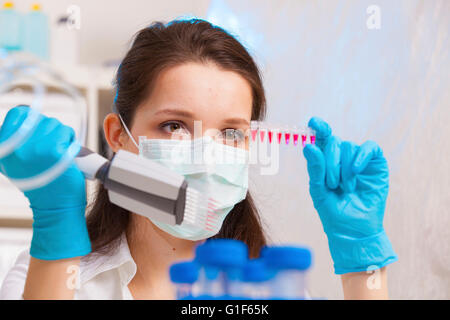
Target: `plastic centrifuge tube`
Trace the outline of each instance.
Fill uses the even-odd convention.
[[[195,260],[199,265],[198,288],[200,292],[199,299],[223,299],[238,298],[242,296],[241,288],[242,290],[241,280],[242,269],[248,261],[248,247],[241,241],[229,239],[209,239],[206,242],[198,246],[195,251],[196,255]]]
[[[268,126],[267,130],[268,138],[270,144],[272,143],[273,131],[274,131],[273,126]]]
[[[274,274],[273,278],[270,281],[270,299],[294,300],[307,298],[306,283],[306,271],[310,268],[312,259],[311,252],[308,248],[287,246],[273,246],[271,247],[266,247],[262,253],[266,268]]]
[[[169,268],[171,281],[175,284],[176,288],[176,294],[177,300],[190,299],[194,298],[193,292],[193,288],[195,284],[198,279],[199,273],[199,266],[192,261],[187,261],[174,264]]]
[[[277,136],[277,140],[278,144],[281,144],[281,141],[283,133],[281,127],[280,127],[275,131],[277,131],[276,136]]]
[[[313,144],[315,144],[316,140],[316,133],[313,129],[309,128],[310,143]]]
[[[304,147],[306,146],[307,138],[307,131],[306,129],[302,129],[301,136],[302,146]]]
[[[260,141],[263,142],[264,142],[264,140],[265,134],[267,130],[266,125],[262,123],[259,124]]]
[[[295,126],[293,130],[293,142],[294,146],[297,146],[298,142],[299,135],[299,131],[298,127]]]
[[[251,121],[250,123],[250,127],[252,142],[255,142],[257,136],[258,126],[258,121]]]
[[[284,130],[284,134],[285,140],[286,145],[289,145],[290,139],[291,134],[289,126],[285,126]]]

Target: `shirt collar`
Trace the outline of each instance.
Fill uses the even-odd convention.
[[[137,267],[131,255],[125,233],[123,233],[118,241],[119,241],[119,245],[113,252],[104,255],[96,253],[92,253],[81,258],[80,267],[80,282],[83,284],[90,280],[101,273],[111,270],[116,269],[118,270],[119,275],[122,285],[128,285],[136,273]]]

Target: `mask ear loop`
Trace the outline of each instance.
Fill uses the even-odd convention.
[[[130,138],[135,146],[136,146],[138,150],[140,150],[139,146],[136,142],[131,133],[127,127],[120,114],[121,113],[117,113],[118,116],[127,134]]]

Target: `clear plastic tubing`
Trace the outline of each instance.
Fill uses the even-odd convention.
[[[298,299],[304,299],[308,298],[306,287],[306,283],[305,274],[311,265],[311,252],[309,249],[301,247],[285,246],[280,246],[278,247],[265,247],[261,255],[268,269],[275,273],[274,277],[270,282],[271,299],[281,299],[285,300]]]
[[[241,241],[229,239],[211,239],[196,248],[196,255],[195,260],[200,266],[199,272],[198,285],[201,296],[205,299],[227,299],[242,297],[242,290],[241,281],[243,268],[248,260],[248,250],[246,245]]]
[[[43,98],[46,92],[46,85],[35,75],[45,74],[55,80],[56,87],[59,88],[75,101],[80,108],[81,117],[80,134],[77,138],[78,141],[73,141],[65,155],[55,164],[51,167],[35,176],[19,179],[10,179],[17,187],[23,191],[35,189],[47,184],[63,173],[72,162],[79,150],[80,142],[84,144],[86,139],[87,125],[87,106],[85,101],[77,89],[61,79],[59,75],[35,58],[26,58],[16,55],[5,56],[0,59],[0,96],[4,93],[10,91],[22,82],[31,85],[33,92],[33,100],[30,106],[32,110],[22,124],[6,141],[0,142],[0,159],[10,154],[25,141],[26,141],[33,132],[40,116],[39,112],[42,108]]]
[[[276,273],[266,267],[264,260],[260,259],[253,259],[249,260],[243,269],[242,280],[242,291],[244,298],[251,299],[259,300],[270,299],[272,295],[271,290],[271,281]]]
[[[194,299],[193,287],[195,283],[198,279],[199,271],[199,266],[194,261],[188,261],[174,264],[170,267],[170,275],[171,281],[175,284],[176,288],[176,299],[179,300]]]

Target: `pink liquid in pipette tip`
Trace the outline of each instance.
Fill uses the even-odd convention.
[[[282,143],[281,142],[282,134],[280,131],[278,134],[277,132],[277,136],[278,144]]]
[[[285,135],[285,140],[287,146],[289,143],[290,137],[290,133],[286,132]]]
[[[257,131],[258,130],[255,129],[251,130],[252,140],[253,141],[255,141],[257,133]]]
[[[296,146],[298,142],[298,140],[299,134],[293,134],[293,140],[294,146]]]
[[[316,138],[314,135],[311,135],[310,138],[311,144],[315,144]]]
[[[260,139],[262,143],[264,141],[265,131],[266,130],[261,130],[260,133]]]
[[[272,136],[273,132],[269,130],[268,133],[268,135],[269,143],[273,142],[272,141]]]
[[[307,136],[302,134],[301,136],[302,142],[302,146],[305,147],[306,145]]]

